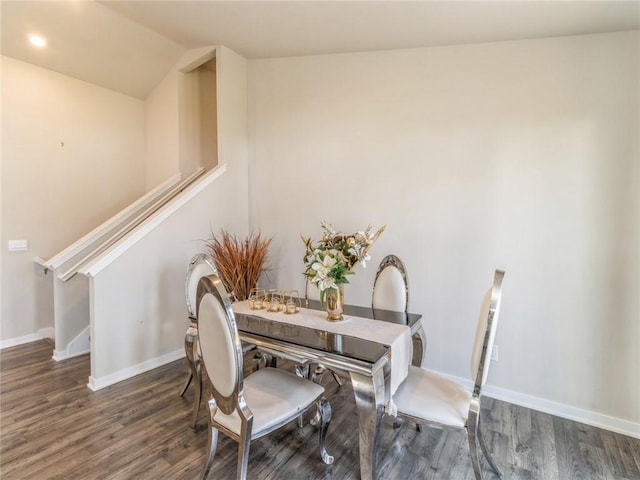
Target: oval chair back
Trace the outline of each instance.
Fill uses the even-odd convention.
[[[201,253],[194,256],[191,260],[188,267],[185,288],[185,296],[189,318],[196,319],[197,301],[196,295],[197,293],[197,288],[200,278],[213,274],[217,274],[217,270],[213,259],[208,254]]]
[[[213,397],[221,411],[228,415],[236,410],[237,400],[242,391],[242,377],[243,360],[241,343],[228,294],[217,274],[201,277],[197,287],[198,309],[197,321],[198,327],[198,335],[203,363],[203,370],[209,379]]]
[[[407,312],[409,301],[408,277],[404,263],[396,255],[387,255],[380,263],[375,278],[372,296],[372,309],[376,309],[394,311]]]

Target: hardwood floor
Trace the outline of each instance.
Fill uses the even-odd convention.
[[[86,386],[90,368],[88,355],[56,363],[51,359],[52,345],[44,341],[1,350],[0,355],[0,477],[5,480],[50,479],[199,479],[204,460],[207,441],[204,412],[195,431],[188,427],[193,392],[191,387],[184,398],[177,395],[187,372],[185,361],[178,361],[96,392],[91,392]],[[557,480],[601,479],[620,480],[640,479],[640,440],[612,433],[485,397],[483,401],[484,429],[489,446],[506,479]],[[252,443],[249,461],[249,478],[253,480],[302,479],[346,480],[359,479],[357,416],[351,387],[348,381],[340,389],[328,374],[324,380],[333,410],[333,420],[329,430],[327,447],[336,460],[332,466],[325,466],[319,458],[316,429],[308,424],[301,430],[294,424]],[[473,480],[465,433],[424,428],[420,433],[409,422],[394,430],[390,417],[385,419],[379,443],[379,479],[430,479]],[[237,444],[221,435],[212,478],[225,479],[235,478]],[[486,465],[486,479],[495,479]]]

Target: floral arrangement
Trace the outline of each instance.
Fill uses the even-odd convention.
[[[366,268],[366,263],[370,258],[368,251],[385,229],[384,225],[373,234],[370,224],[365,230],[348,235],[334,230],[331,225],[326,222],[322,222],[323,235],[322,240],[314,242],[309,238],[301,236],[306,247],[306,251],[304,259],[305,267],[304,275],[310,279],[312,283],[316,285],[320,291],[322,301],[324,302],[324,294],[326,289],[337,289],[338,285],[348,283],[347,275],[354,274],[353,269],[359,263]]]

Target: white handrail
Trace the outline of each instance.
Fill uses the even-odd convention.
[[[152,215],[187,187],[205,172],[205,168],[200,168],[186,179],[165,194],[130,220],[107,240],[76,262],[68,269],[64,272],[58,275],[59,279],[65,282],[77,274],[79,269],[90,260],[107,250],[135,228],[141,223]]]
[[[194,197],[226,172],[226,164],[222,164],[217,166],[211,170],[198,182],[167,205],[155,215],[151,216],[117,243],[110,248],[92,259],[77,271],[79,273],[90,277],[94,277],[100,272],[131,247],[143,238],[151,231],[161,224],[165,220]]]
[[[66,248],[48,260],[44,260],[39,258],[34,261],[46,271],[58,268],[90,245],[101,236],[105,234],[116,226],[120,222],[126,218],[142,206],[156,199],[167,192],[171,188],[178,184],[182,174],[178,173],[150,191],[127,207],[119,212],[103,223]]]

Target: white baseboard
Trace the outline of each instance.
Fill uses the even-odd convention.
[[[483,388],[483,395],[503,401],[581,423],[637,438],[640,438],[640,423],[633,422],[549,400],[486,384]],[[473,385],[472,380],[436,372],[443,376],[472,389]]]
[[[45,328],[39,330],[35,333],[23,336],[5,340],[0,341],[0,349],[2,349],[24,344],[29,343],[47,338],[54,338],[54,328]]]
[[[91,391],[96,391],[106,387],[130,378],[134,376],[164,365],[184,357],[185,353],[184,349],[179,349],[164,355],[149,360],[102,377],[96,377],[90,376],[87,386]]]
[[[82,350],[77,350],[71,353],[67,350],[55,350],[55,348],[52,357],[52,359],[56,361],[60,361],[86,354],[90,354],[90,349]]]
[[[90,353],[90,326],[88,326],[68,344],[66,349],[58,350],[54,350],[52,358],[56,361],[60,361],[71,358]]]
[[[54,349],[52,357],[53,360],[57,361],[61,361],[67,359],[67,353],[66,349],[64,350],[58,350]]]

